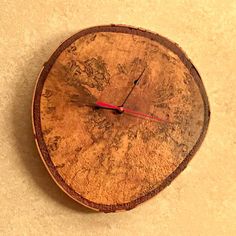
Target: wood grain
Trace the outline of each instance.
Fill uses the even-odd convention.
[[[167,185],[184,169],[202,141],[208,125],[210,112],[207,97],[199,75],[193,65],[177,45],[158,35],[138,29],[122,26],[103,26],[87,29],[73,36],[60,46],[45,65],[36,86],[33,105],[33,122],[36,140],[42,158],[48,170],[58,185],[70,196],[77,201],[91,208],[107,212],[132,208],[156,194]],[[145,67],[145,72],[125,104],[126,108],[157,116],[169,122],[156,122],[123,113],[119,114],[110,110],[96,109],[93,105],[95,101],[102,101],[116,105],[121,105],[137,78]]]

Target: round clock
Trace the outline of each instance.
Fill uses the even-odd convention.
[[[37,145],[44,164],[55,181],[63,191],[76,201],[90,208],[105,212],[112,212],[120,210],[128,210],[149,199],[158,193],[164,188],[185,168],[203,140],[208,126],[210,114],[207,96],[200,76],[196,69],[178,45],[159,35],[140,29],[118,25],[94,27],[81,31],[62,43],[45,64],[36,84],[33,101],[33,126]]]

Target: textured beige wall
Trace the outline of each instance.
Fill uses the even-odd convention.
[[[194,235],[236,235],[236,97],[236,0],[200,1],[181,0],[156,1],[152,0],[120,1],[113,0],[101,1],[94,0],[68,1],[0,0],[0,154],[0,235],[7,235]],[[34,84],[42,65],[60,42],[81,29],[95,25],[111,23],[123,23],[145,28],[155,31],[179,43],[200,71],[209,96],[212,114],[209,130],[202,147],[185,171],[168,187],[156,197],[132,211],[113,214],[94,213],[80,206],[67,197],[53,182],[46,171],[36,150],[31,131],[31,97]]]

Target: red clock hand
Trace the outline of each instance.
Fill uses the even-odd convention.
[[[96,104],[98,107],[110,109],[120,111],[118,112],[123,112],[131,114],[137,116],[150,119],[156,121],[162,122],[166,122],[166,121],[155,116],[153,116],[140,112],[139,112],[129,109],[121,107],[106,103],[97,101]]]
[[[124,112],[132,114],[138,116],[150,119],[156,121],[162,122],[166,122],[166,121],[155,116],[153,116],[140,112],[134,111],[126,108],[122,108],[124,109]]]
[[[120,107],[110,104],[102,102],[97,101],[96,104],[98,107],[111,109],[120,111]]]

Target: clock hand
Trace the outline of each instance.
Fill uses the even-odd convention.
[[[162,122],[166,122],[166,121],[155,116],[153,116],[140,112],[135,111],[130,109],[125,108],[121,106],[117,106],[110,104],[102,102],[97,101],[95,104],[97,106],[101,108],[109,109],[119,111],[117,112],[124,113],[122,112],[126,113],[136,116],[150,119],[150,120]]]
[[[145,118],[147,118],[154,121],[164,122],[168,122],[167,121],[155,116],[153,116],[140,112],[139,112],[125,108],[123,108],[124,112],[138,116]]]
[[[145,67],[142,72],[139,76],[134,82],[134,84],[131,89],[130,92],[129,92],[121,106],[122,107],[123,107],[129,97],[136,85],[137,85],[143,74],[146,69]]]
[[[101,108],[111,109],[114,110],[120,111],[123,109],[121,107],[106,103],[97,101],[95,104],[97,106]]]

